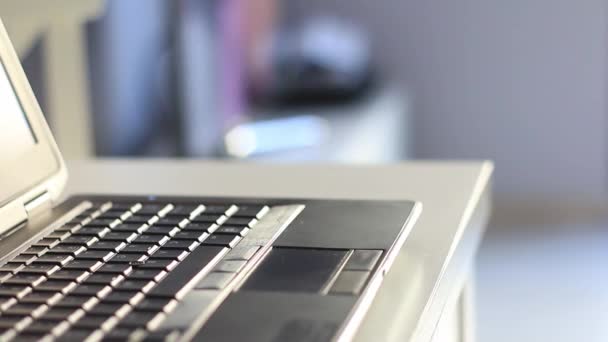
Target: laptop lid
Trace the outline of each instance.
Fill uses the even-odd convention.
[[[35,207],[57,198],[63,189],[67,178],[67,172],[61,156],[13,47],[3,24],[0,19],[0,234],[14,226],[19,221],[23,222]]]

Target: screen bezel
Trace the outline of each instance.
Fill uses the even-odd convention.
[[[20,196],[37,187],[54,176],[65,172],[65,167],[60,153],[56,145],[37,101],[6,31],[0,19],[0,61],[3,65],[35,138],[36,144],[21,156],[0,167],[0,206]]]

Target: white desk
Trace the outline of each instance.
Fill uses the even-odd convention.
[[[413,199],[421,201],[424,206],[422,214],[385,280],[356,337],[358,341],[430,341],[434,340],[472,341],[469,307],[465,283],[470,277],[475,253],[490,212],[490,182],[493,168],[491,164],[478,162],[450,163],[415,162],[390,166],[370,167],[270,165],[168,160],[106,160],[68,163],[71,175],[67,193],[125,193],[166,195],[255,196],[390,199]]]

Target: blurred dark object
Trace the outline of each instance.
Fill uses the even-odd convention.
[[[342,102],[359,97],[368,89],[373,77],[370,41],[366,34],[356,26],[328,15],[307,20],[302,24],[278,32],[275,39],[265,48],[269,51],[264,53],[270,60],[268,74],[262,82],[253,79],[255,86],[251,89],[252,101],[259,104],[295,105],[300,104]]]

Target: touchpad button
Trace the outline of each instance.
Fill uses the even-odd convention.
[[[320,292],[329,281],[343,262],[349,250],[319,249],[293,248],[273,248],[244,284],[241,290],[269,291],[298,292]]]

